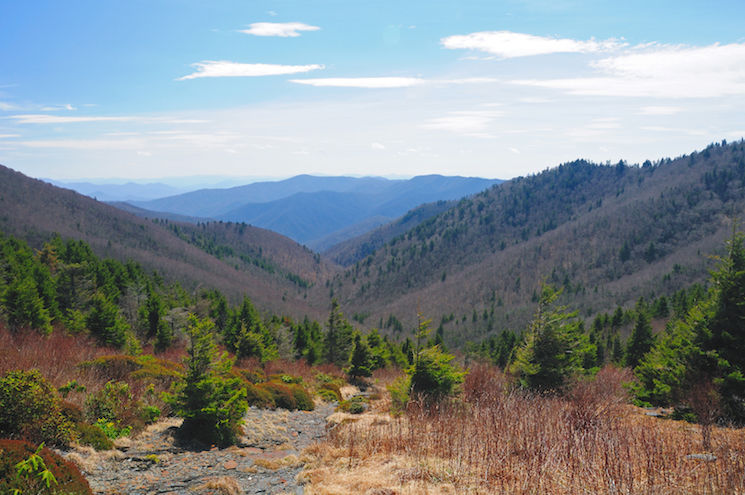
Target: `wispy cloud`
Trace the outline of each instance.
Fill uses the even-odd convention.
[[[263,22],[249,24],[249,29],[240,30],[240,32],[251,35],[260,36],[289,37],[299,37],[302,31],[319,31],[320,27],[298,22],[279,23]]]
[[[112,149],[116,150],[129,149],[134,149],[142,147],[144,143],[142,140],[132,139],[59,139],[53,140],[41,140],[21,141],[20,144],[26,147],[35,148],[69,149],[82,150],[107,150]]]
[[[622,54],[595,61],[590,65],[600,74],[596,76],[560,79],[513,81],[519,84],[556,89],[579,95],[678,98],[700,98],[745,95],[745,44],[716,44],[700,47],[654,44],[627,50]]]
[[[419,77],[353,77],[351,78],[322,78],[294,79],[290,82],[320,87],[337,87],[360,88],[378,89],[393,88],[403,88],[424,85],[447,85],[470,84],[487,84],[501,81],[495,78],[483,77],[460,78],[454,79],[427,79]]]
[[[421,126],[427,129],[450,131],[455,133],[479,137],[492,137],[486,133],[490,123],[497,117],[501,116],[503,112],[494,110],[484,111],[479,110],[475,111],[457,111],[448,113],[446,116],[431,119]]]
[[[387,88],[400,88],[420,85],[426,82],[424,79],[411,77],[362,77],[358,78],[327,78],[305,79],[294,79],[290,82],[320,87],[336,87],[384,89]]]
[[[683,111],[683,107],[673,106],[645,106],[638,111],[639,115],[674,115]]]
[[[5,102],[1,102],[0,100],[0,111],[11,111],[16,109],[18,108],[14,105]]]
[[[0,139],[6,139],[20,137],[20,135],[18,134],[0,134]]]
[[[449,49],[464,49],[482,51],[503,58],[510,58],[560,53],[591,53],[608,51],[624,45],[617,40],[613,39],[598,41],[593,39],[584,41],[564,38],[552,38],[508,31],[484,31],[461,35],[449,36],[441,39],[442,46]]]
[[[165,116],[152,117],[134,116],[67,116],[43,114],[16,114],[5,118],[13,119],[20,124],[67,124],[97,122],[137,122],[149,124],[200,124],[209,123],[209,120],[199,119],[192,119],[176,118]]]
[[[42,111],[58,111],[62,110],[73,111],[77,110],[77,108],[70,104],[66,104],[64,105],[59,105],[45,106],[40,109]]]
[[[125,116],[114,116],[110,117],[96,116],[63,116],[43,114],[22,114],[9,116],[9,118],[14,119],[21,124],[59,124],[72,123],[95,122],[124,122],[137,120],[137,117]]]
[[[299,65],[289,65],[240,63],[228,61],[202,61],[191,65],[197,69],[196,72],[179,78],[176,80],[186,80],[207,77],[253,77],[283,75],[302,73],[325,68],[321,64]]]

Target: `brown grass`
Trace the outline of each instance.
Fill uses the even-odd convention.
[[[716,428],[712,432],[712,453],[717,457],[711,462],[686,457],[702,451],[698,426],[648,417],[639,409],[623,404],[622,381],[628,377],[622,370],[606,369],[593,382],[577,385],[574,395],[564,398],[536,396],[507,388],[505,379],[491,369],[474,370],[465,387],[465,399],[430,410],[412,407],[405,416],[387,421],[346,421],[331,429],[327,442],[307,451],[312,459],[302,476],[310,494],[351,493],[374,493],[377,489],[395,493],[627,494],[657,494],[680,493],[745,494],[745,430]],[[478,390],[478,383],[503,385]]]

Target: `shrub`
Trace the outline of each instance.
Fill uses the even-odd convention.
[[[160,417],[162,413],[160,409],[156,406],[151,405],[143,406],[141,414],[143,421],[147,424],[151,424],[156,422]]]
[[[81,422],[77,424],[76,429],[78,433],[78,442],[82,445],[87,445],[92,447],[97,450],[111,450],[114,446],[112,441],[99,426]]]
[[[73,424],[62,414],[60,406],[61,401],[57,392],[44,378],[37,369],[29,371],[11,371],[0,377],[0,436],[26,439],[36,443],[45,442],[52,445],[67,446],[73,437]]]
[[[339,396],[333,391],[329,389],[323,388],[317,391],[316,393],[319,398],[325,402],[337,402],[341,400]]]
[[[272,408],[276,407],[272,393],[262,386],[249,383],[246,386],[247,401],[250,406],[254,406],[260,408]]]
[[[411,384],[409,376],[401,376],[392,382],[387,388],[390,394],[391,400],[391,412],[394,414],[399,414],[405,411],[410,398],[409,395]]]
[[[149,355],[136,356],[120,355],[101,356],[91,361],[84,361],[77,366],[83,370],[88,370],[108,380],[120,381],[127,380],[147,380],[151,382],[155,381],[165,386],[169,386],[174,381],[182,377],[179,364],[175,363]]]
[[[258,385],[262,388],[271,393],[276,407],[292,410],[297,409],[297,402],[293,392],[290,387],[284,384],[276,382],[269,382]]]
[[[303,382],[303,377],[286,374],[280,374],[278,375],[273,375],[270,377],[270,381],[280,381],[286,384],[299,384]]]
[[[57,484],[48,488],[44,485],[39,477],[29,476],[18,477],[17,465],[35,454],[37,450],[33,444],[23,441],[2,439],[0,443],[0,494],[13,493],[16,489],[25,494],[37,493],[42,494],[62,493],[72,495],[93,495],[87,482],[78,469],[72,462],[67,461],[47,448],[41,449],[38,454],[43,461],[45,467],[49,470],[56,480]]]
[[[126,408],[131,405],[133,398],[130,392],[129,385],[124,382],[120,382],[108,381],[104,387],[97,392],[88,396],[85,402],[86,408],[86,416],[91,421],[95,421],[101,419],[108,421],[119,421],[122,417]]]
[[[236,372],[239,376],[247,381],[252,384],[257,384],[266,381],[265,375],[262,371],[257,369],[253,370],[250,370],[234,368],[233,372]]]
[[[418,355],[415,362],[407,372],[411,381],[411,393],[424,399],[429,402],[436,402],[456,392],[456,387],[463,382],[466,373],[449,363],[455,358],[454,356],[442,352],[437,345],[436,346],[421,351]]]
[[[299,410],[308,411],[314,410],[315,406],[312,397],[305,388],[298,384],[291,384],[290,388],[292,392]]]
[[[366,409],[367,399],[362,396],[356,396],[346,400],[340,402],[336,410],[353,414],[359,414],[363,413]]]
[[[77,405],[68,401],[62,400],[60,403],[60,411],[64,418],[66,418],[70,423],[75,424],[84,421],[84,415],[82,409]]]

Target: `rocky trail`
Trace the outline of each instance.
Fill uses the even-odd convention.
[[[296,476],[302,468],[301,452],[308,446],[324,437],[327,417],[333,412],[334,404],[322,404],[312,412],[258,409],[250,408],[245,417],[244,436],[239,444],[230,448],[198,450],[179,445],[174,433],[181,421],[176,419],[162,421],[150,427],[134,438],[118,442],[115,450],[108,452],[96,452],[91,449],[81,448],[62,454],[79,464],[95,493],[120,495],[181,494],[224,494],[228,495],[249,494],[303,494],[303,487],[297,483]]]

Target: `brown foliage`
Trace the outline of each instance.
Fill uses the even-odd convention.
[[[566,398],[531,395],[518,390],[506,390],[496,371],[479,368],[466,386],[470,398],[462,403],[443,404],[437,409],[411,411],[405,416],[387,421],[361,421],[342,424],[330,431],[328,442],[317,451],[326,466],[334,462],[348,466],[345,476],[382,458],[397,459],[394,467],[380,467],[399,474],[398,483],[403,487],[415,482],[427,484],[420,492],[451,492],[551,494],[598,493],[745,493],[745,430],[716,430],[711,433],[716,438],[715,461],[709,462],[688,458],[687,454],[699,452],[697,434],[681,423],[660,420],[643,415],[634,407],[620,404],[626,372],[615,369],[602,370],[596,381],[577,384],[573,394]],[[332,486],[333,479],[314,478],[311,472],[308,477],[321,486]],[[476,383],[490,383],[499,385],[477,388]],[[397,488],[382,483],[379,488]]]

